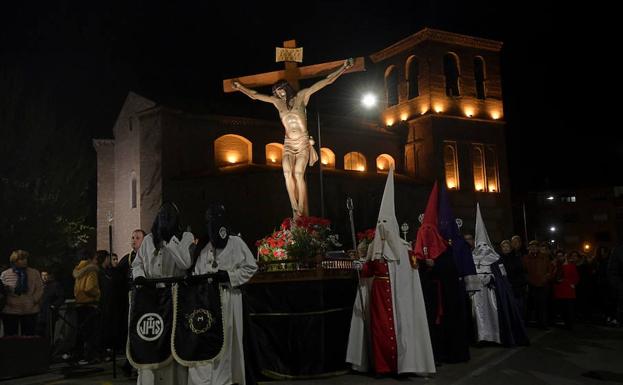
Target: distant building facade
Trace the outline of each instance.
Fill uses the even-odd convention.
[[[476,201],[480,202],[491,238],[498,241],[513,234],[505,139],[499,57],[501,43],[437,30],[426,29],[371,55],[371,76],[383,76],[385,87],[384,107],[377,121],[372,122],[332,116],[322,118],[322,148],[319,149],[325,212],[349,248],[349,228],[345,200],[351,196],[355,202],[355,216],[358,230],[374,227],[387,169],[396,168],[396,203],[399,222],[408,222],[412,238],[433,182],[437,180],[447,186],[457,215],[463,219],[465,231],[473,230]],[[283,132],[280,122],[230,116],[196,115],[168,108],[131,92],[121,110],[113,130],[113,139],[94,139],[98,166],[97,248],[107,248],[109,215],[113,218],[113,249],[120,253],[127,249],[130,232],[137,227],[148,232],[160,204],[168,199],[180,205],[185,221],[201,234],[203,213],[209,203],[222,202],[227,206],[235,227],[250,245],[277,227],[283,218],[291,214],[281,168]],[[311,215],[320,216],[320,164],[308,169],[307,177]]]

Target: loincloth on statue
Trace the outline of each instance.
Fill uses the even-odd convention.
[[[298,155],[302,155],[307,152],[309,156],[309,166],[313,166],[318,159],[318,155],[313,145],[313,138],[305,136],[301,136],[299,139],[294,139],[284,138],[284,154],[294,155],[295,157]]]

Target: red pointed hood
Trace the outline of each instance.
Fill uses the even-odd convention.
[[[446,242],[439,232],[438,225],[438,187],[437,182],[435,182],[428,201],[422,224],[418,231],[414,251],[415,256],[419,259],[435,259],[447,249],[447,244]]]

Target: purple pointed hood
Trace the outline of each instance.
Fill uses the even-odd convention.
[[[439,194],[439,201],[438,224],[439,231],[444,238],[450,241],[452,251],[459,274],[461,276],[476,275],[476,270],[469,245],[465,241],[456,223],[456,219],[453,213],[450,205],[448,193],[444,184],[442,182]]]

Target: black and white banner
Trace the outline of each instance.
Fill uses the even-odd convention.
[[[199,283],[182,283],[174,286],[173,291],[175,312],[174,319],[174,337],[172,343],[174,359],[184,366],[193,366],[208,363],[220,355],[224,345],[224,326],[221,297],[221,290],[218,283],[210,279]]]
[[[171,291],[169,287],[158,288],[154,286],[138,286],[132,289],[131,295],[127,352],[128,359],[134,367],[144,369],[154,369],[165,366],[171,362],[171,338],[173,315],[173,307]]]

